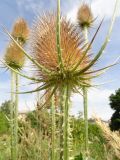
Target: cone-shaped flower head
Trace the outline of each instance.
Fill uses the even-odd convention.
[[[91,27],[92,24],[94,20],[93,19],[93,15],[90,7],[86,4],[82,4],[78,11],[78,15],[77,16],[78,22],[80,26],[80,27],[84,28],[85,27],[89,27],[87,28]]]
[[[7,48],[6,51],[5,58],[5,62],[11,67],[15,69],[21,69],[23,67],[25,60],[25,56],[23,52],[15,43],[11,42],[10,43]],[[23,46],[25,43],[28,37],[29,30],[27,24],[24,19],[20,18],[21,19],[18,19],[15,23],[13,27],[12,34],[12,35],[21,46]]]
[[[15,43],[12,43],[7,47],[6,51],[5,58],[6,63],[11,67],[15,69],[19,69],[18,70],[22,68],[24,64],[25,60],[25,57],[23,53],[20,49]]]
[[[12,33],[12,35],[20,44],[24,44],[28,38],[29,30],[28,26],[26,22],[23,18],[19,18],[19,20],[18,18],[13,27]]]
[[[84,57],[84,58],[77,68],[77,70],[73,71],[73,69],[75,66],[79,61],[83,54],[85,47],[83,47],[83,44],[84,40],[82,34],[79,29],[80,28],[77,28],[64,18],[61,18],[61,48],[64,71],[65,72],[61,73],[61,69],[58,62],[57,46],[56,39],[56,15],[54,14],[47,14],[46,16],[40,17],[39,17],[34,25],[31,36],[31,45],[30,43],[32,53],[35,60],[40,64],[52,72],[54,74],[45,73],[44,71],[37,68],[37,76],[41,79],[47,84],[53,85],[61,85],[66,83],[68,84],[69,83],[72,89],[77,85],[79,86],[81,82],[79,76],[75,76],[75,71],[79,70],[85,67],[88,63],[88,55]]]

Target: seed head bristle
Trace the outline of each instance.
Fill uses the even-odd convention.
[[[86,4],[82,4],[78,11],[77,19],[78,19],[79,26],[82,28],[87,27],[87,28],[91,27],[92,24],[94,20],[93,19],[93,15],[90,7]]]

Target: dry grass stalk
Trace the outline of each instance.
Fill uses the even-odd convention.
[[[120,134],[117,132],[112,132],[107,125],[98,118],[95,117],[95,120],[98,125],[102,130],[105,138],[106,139],[108,144],[112,149],[112,150],[119,159],[120,155]]]

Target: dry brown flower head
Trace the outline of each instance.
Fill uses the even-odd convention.
[[[82,4],[78,11],[78,16],[77,14],[78,22],[81,28],[82,27],[83,28],[84,27],[88,27],[88,28],[92,25],[93,21],[93,15],[90,7],[86,4]]]
[[[23,66],[25,61],[25,57],[23,53],[20,49],[15,43],[11,43],[6,50],[5,59],[6,63],[11,67],[15,69],[21,69]]]
[[[19,18],[19,20],[18,18],[13,27],[12,34],[12,35],[19,43],[24,44],[28,38],[29,33],[29,29],[26,22],[23,18]]]
[[[59,73],[60,70],[58,60],[56,42],[56,15],[54,14],[48,14],[43,17],[39,17],[34,25],[34,26],[31,37],[31,50],[34,57],[38,62],[46,68],[57,73]],[[65,72],[70,72],[72,69],[80,59],[82,55],[85,48],[83,46],[84,39],[82,34],[79,29],[64,18],[61,18],[61,47],[63,64]],[[82,69],[84,67],[88,64],[88,57],[87,55],[79,66],[78,69]],[[44,73],[40,70],[37,72],[38,76],[43,76]]]

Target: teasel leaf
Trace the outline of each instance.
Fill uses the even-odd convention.
[[[51,82],[50,84],[43,84],[42,86],[38,87],[34,90],[29,91],[25,92],[19,92],[15,94],[27,94],[34,93],[40,91],[45,90],[50,87],[52,86]]]
[[[104,74],[109,68],[110,68],[120,63],[120,62],[116,62],[112,64],[97,70],[94,70],[89,72],[85,72],[84,75],[91,74],[92,74],[103,71]]]

